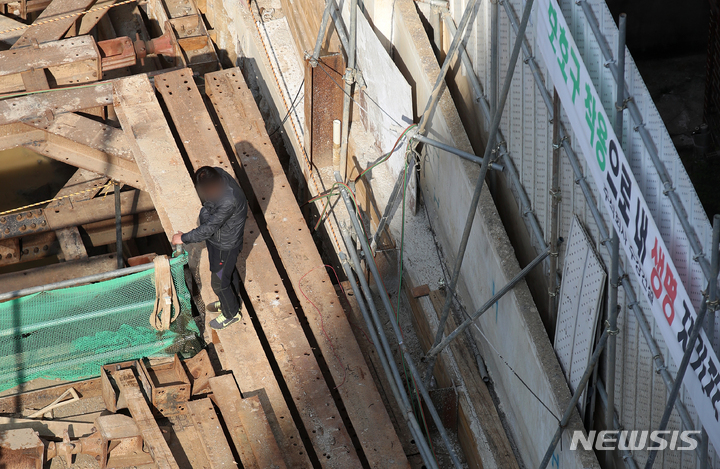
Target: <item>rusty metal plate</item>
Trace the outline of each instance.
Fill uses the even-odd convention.
[[[312,164],[320,168],[332,166],[333,150],[333,119],[342,120],[342,114],[344,94],[343,90],[337,86],[333,79],[338,83],[343,83],[342,75],[345,70],[345,62],[342,54],[335,54],[321,57],[322,66],[312,67],[306,60],[305,65],[305,95],[304,99],[305,113],[306,138],[305,147],[308,151]]]
[[[0,467],[18,469],[42,469],[44,461],[44,445],[33,429],[21,429],[9,430],[0,434]]]
[[[3,239],[23,236],[48,230],[46,217],[43,209],[36,209],[0,216],[0,228]]]

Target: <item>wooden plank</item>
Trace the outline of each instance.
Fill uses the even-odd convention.
[[[123,369],[115,372],[113,376],[122,394],[124,394],[128,408],[140,431],[145,444],[156,463],[159,469],[180,469],[174,458],[160,430],[144,397],[141,392],[136,378],[132,369]]]
[[[113,218],[115,213],[114,204],[114,197],[112,193],[106,196],[99,196],[92,199],[79,201],[72,203],[64,199],[56,201],[45,212],[50,228],[55,230],[69,226],[83,225]],[[133,190],[121,192],[121,212],[122,216],[152,210],[153,206],[150,194],[142,191]]]
[[[74,113],[66,113],[55,116],[53,120],[41,119],[32,120],[24,122],[34,127],[105,153],[114,157],[130,161],[134,161],[131,148],[122,130]]]
[[[82,16],[80,20],[80,24],[78,30],[78,35],[81,36],[86,34],[90,34],[92,30],[108,12],[109,8],[100,9],[109,6],[116,2],[116,0],[100,0],[94,3],[91,10],[96,10],[98,11],[93,11]]]
[[[48,89],[50,88],[45,70],[45,69],[31,69],[21,73],[21,77],[23,88],[27,91],[38,91]]]
[[[34,47],[29,47],[0,52],[0,63],[4,64],[0,72],[0,93],[7,93],[27,89],[24,82],[28,81],[32,88],[38,89],[37,84],[38,79],[43,79],[47,82],[43,69],[47,69],[50,73],[51,81],[53,86],[60,86],[97,81],[101,76],[102,72],[100,55],[92,36],[83,36],[64,40],[47,42]],[[37,72],[33,76],[41,77],[33,80],[26,80],[27,76],[23,77],[23,72],[33,71]]]
[[[247,464],[243,458],[243,464],[246,469],[255,467],[281,469],[286,467],[279,447],[276,441],[259,397],[255,395],[243,398],[240,393],[231,374],[211,379],[211,388],[216,402],[227,425],[237,429],[239,438],[239,445],[244,453],[251,452]]]
[[[10,124],[27,120],[37,119],[48,114],[56,116],[63,113],[79,111],[100,106],[112,105],[113,101],[112,93],[113,89],[112,83],[104,83],[79,89],[56,90],[44,93],[0,100],[0,125]]]
[[[332,423],[340,418],[327,385],[320,379],[322,375],[285,290],[280,286],[282,282],[276,269],[272,269],[272,258],[259,233],[250,212],[244,228],[247,234],[245,244],[251,244],[253,248],[243,250],[238,261],[241,277],[248,280],[245,285],[290,392],[316,449],[319,454],[333,454],[332,464],[351,466],[354,460],[346,455],[354,454],[351,440],[345,429]],[[230,162],[192,77],[192,71],[185,69],[156,76],[155,87],[161,92],[165,104],[172,117],[176,129],[194,170],[206,165],[220,166],[233,174]],[[224,330],[218,333],[219,339],[228,345],[235,338]],[[293,426],[293,434],[287,435],[283,441],[292,447],[296,430]],[[272,290],[262,286],[275,285]]]
[[[407,467],[408,463],[385,407],[377,404],[382,402],[347,319],[342,310],[337,295],[300,210],[266,131],[260,113],[239,69],[235,68],[206,75],[206,92],[210,98],[230,142],[249,179],[275,245],[322,353],[328,365],[368,461],[372,467]],[[312,290],[307,297],[299,288],[303,286]]]
[[[65,17],[65,16],[81,12],[87,9],[96,0],[53,0],[47,8],[33,22],[39,24],[26,29],[14,45],[13,48],[28,46],[32,45],[33,41],[40,43],[57,40],[61,38],[75,22],[79,18],[76,16]]]
[[[122,237],[123,241],[140,238],[163,233],[163,228],[158,215],[156,211],[152,210],[121,217],[121,221]],[[93,246],[100,246],[112,244],[116,242],[115,222],[114,218],[102,221],[83,225],[83,228],[89,237]]]
[[[38,267],[0,275],[0,293],[8,292],[76,278],[111,271],[117,268],[115,254],[97,256]]]
[[[187,408],[177,414],[166,417],[172,426],[173,435],[168,444],[176,460],[181,467],[210,469],[210,462],[205,451],[204,446],[197,429],[191,419]]]
[[[77,227],[70,227],[54,231],[55,233],[64,257],[64,262],[88,258],[88,254],[83,243],[80,233]]]
[[[227,375],[217,376],[209,379],[211,394],[210,396],[218,407],[229,433],[244,469],[260,469],[249,440],[247,432],[243,426],[237,407],[242,398],[232,375]],[[279,461],[283,460],[281,454],[278,449]],[[277,447],[274,435],[272,439]]]
[[[26,28],[25,24],[21,22],[4,15],[0,14],[0,31],[5,31],[4,33],[0,33],[0,43],[5,46],[10,47],[19,39]]]
[[[237,464],[234,459],[211,400],[208,398],[205,398],[187,402],[190,417],[195,426],[209,462],[211,469],[237,468]]]
[[[65,430],[68,430],[71,438],[78,438],[92,434],[95,424],[91,421],[87,421],[76,418],[68,418],[49,420],[43,420],[22,418],[0,417],[0,434],[9,430],[24,428],[29,428],[38,433],[38,436],[45,438],[62,438]]]
[[[113,156],[90,147],[72,141],[54,134],[46,133],[44,139],[30,141],[23,146],[53,159],[87,170],[104,175],[114,180],[138,189],[145,190],[145,182],[140,170],[135,162]]]
[[[39,410],[50,404],[71,387],[75,389],[82,398],[88,398],[102,396],[100,377],[86,380],[60,384],[0,397],[0,414],[21,415],[23,410]]]
[[[177,231],[189,231],[196,226],[196,220],[201,204],[194,187],[156,97],[152,85],[146,75],[136,75],[130,77],[113,81],[114,91],[115,109],[136,161],[164,228],[169,239]]]
[[[85,170],[78,170],[60,191],[56,194],[56,198],[61,197],[68,197],[70,202],[77,202],[91,198],[101,189],[98,180],[101,176]],[[89,257],[77,226],[73,226],[57,230],[55,233],[66,261],[81,259]],[[77,183],[82,180],[88,185],[82,187],[89,192],[78,193]]]

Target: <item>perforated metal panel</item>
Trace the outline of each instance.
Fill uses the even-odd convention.
[[[586,368],[593,351],[595,335],[606,274],[602,264],[595,251],[591,242],[578,218],[574,216],[567,240],[566,254],[563,269],[563,280],[561,287],[554,347],[564,373],[572,391],[576,389]],[[583,412],[585,405],[584,394],[578,403],[579,409]]]

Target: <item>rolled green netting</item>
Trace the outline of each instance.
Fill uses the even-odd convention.
[[[155,300],[154,269],[90,284],[33,294],[0,303],[0,392],[37,378],[59,379],[69,381],[99,376],[101,365],[144,357],[170,355],[178,353],[186,357],[194,355],[202,345],[198,328],[192,317],[190,293],[185,282],[184,269],[188,257],[186,253],[170,260],[171,271],[180,304],[180,311],[173,311],[174,320],[169,330],[160,332],[152,328],[149,321]]]

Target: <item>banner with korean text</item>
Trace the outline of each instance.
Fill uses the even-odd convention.
[[[556,0],[538,0],[536,41],[567,116],[601,197],[629,261],[625,269],[635,275],[642,289],[638,295],[647,299],[674,362],[678,366],[688,343],[688,338],[696,317],[696,313],[646,203],[597,93]],[[720,450],[720,363],[702,330],[690,359],[684,383],[716,450]]]

